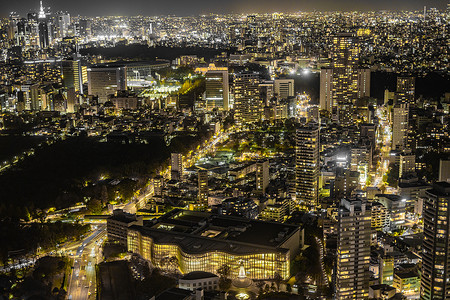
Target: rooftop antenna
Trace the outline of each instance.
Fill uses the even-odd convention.
[[[42,1],[40,1],[40,8],[39,15],[39,19],[44,19],[46,17],[45,12],[44,10]]]

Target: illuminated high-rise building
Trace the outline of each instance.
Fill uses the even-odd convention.
[[[422,248],[421,296],[422,300],[438,300],[449,299],[450,291],[450,245],[449,241],[450,229],[450,183],[446,182],[436,182],[432,189],[425,192],[423,206],[424,238]]]
[[[46,49],[49,45],[49,30],[47,17],[45,13],[44,9],[42,5],[42,1],[40,1],[40,10],[38,16],[38,23],[39,41],[39,45],[41,49]]]
[[[392,149],[397,150],[405,150],[407,145],[407,141],[409,110],[409,103],[398,103],[393,109],[392,120],[393,118],[392,127],[393,125],[392,134]]]
[[[205,75],[206,85],[205,96],[205,100],[207,109],[211,110],[216,108],[220,110],[229,110],[229,89],[228,70],[224,70],[220,69],[207,71]]]
[[[56,33],[57,37],[62,38],[66,37],[68,34],[70,22],[70,14],[66,12],[58,12],[56,15],[56,26],[57,24]]]
[[[369,287],[370,244],[371,226],[371,210],[367,207],[364,199],[342,199],[340,205],[338,212],[338,229],[337,252],[336,279],[336,299],[340,300],[355,299],[368,299]]]
[[[20,20],[20,16],[17,13],[13,12],[9,15],[8,38],[10,40],[14,40],[19,30],[18,25]]]
[[[173,180],[177,180],[177,181],[181,180],[183,173],[182,154],[180,153],[172,153],[171,156],[171,179]]]
[[[359,99],[367,97],[370,97],[370,90],[371,84],[370,86],[371,78],[371,70],[368,68],[360,68],[357,70],[358,78],[358,97]]]
[[[207,170],[198,170],[198,196],[199,204],[202,205],[207,206],[208,204],[208,196],[209,192],[208,179],[208,174]]]
[[[414,173],[415,171],[415,155],[412,153],[404,152],[400,154],[399,169],[399,178],[400,178],[407,174]]]
[[[320,108],[321,110],[325,110],[331,112],[333,107],[332,90],[333,69],[331,68],[322,68],[320,72]]]
[[[349,124],[353,123],[354,108],[355,102],[358,98],[358,74],[359,54],[360,50],[355,37],[350,34],[342,33],[333,37],[332,62],[333,73],[332,76],[332,88],[333,118],[343,124]]]
[[[318,190],[319,168],[319,129],[317,125],[312,123],[297,128],[296,133],[296,201],[302,206],[306,208],[316,208],[318,204]]]
[[[241,123],[253,122],[260,121],[263,109],[263,102],[260,96],[259,89],[259,85],[260,81],[257,73],[242,73],[240,74],[236,74],[234,80],[234,99],[235,117],[237,121]]]
[[[333,83],[341,84],[342,82],[333,77],[334,72],[334,68],[328,67],[326,68],[322,68],[320,72],[320,109],[329,111],[331,114],[334,105],[333,101],[337,99],[333,97],[333,92],[336,91],[340,92],[342,89],[338,91],[334,88]],[[357,80],[357,98],[359,99],[367,97],[370,97],[370,87],[371,73],[370,69],[366,68],[356,68]],[[337,107],[335,111],[337,112]]]
[[[256,163],[256,188],[257,192],[264,194],[266,191],[266,189],[269,184],[269,162],[268,160],[264,160]]]
[[[415,97],[415,77],[407,76],[399,76],[397,79],[397,86],[395,96],[396,103],[414,103]]]
[[[78,56],[74,56],[74,58],[72,59],[65,60],[61,62],[62,66],[62,70],[63,84],[66,88],[74,88],[75,92],[80,93],[78,94],[83,94],[84,90],[82,85],[88,81],[87,72],[87,67],[84,65],[82,60]]]

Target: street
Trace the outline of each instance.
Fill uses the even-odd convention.
[[[98,229],[92,234],[83,240],[80,246],[76,249],[76,253],[73,257],[74,261],[71,274],[69,278],[68,293],[68,299],[84,299],[95,299],[96,291],[96,272],[95,268],[96,264],[100,262],[102,257],[101,252],[101,245],[106,235],[106,225],[99,225]]]

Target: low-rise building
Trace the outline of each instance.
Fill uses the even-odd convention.
[[[205,290],[218,290],[219,277],[213,273],[200,271],[195,271],[184,275],[184,276],[179,279],[178,284],[179,288],[195,291],[198,288],[202,288]]]
[[[136,225],[143,226],[143,216],[135,216],[137,215],[127,213],[120,209],[113,210],[113,215],[107,219],[107,236],[109,241],[117,242],[125,247],[127,244],[127,232],[129,226]]]
[[[156,266],[164,268],[164,263],[168,258],[177,262],[178,269],[183,273],[198,271],[216,273],[221,266],[228,265],[231,270],[231,277],[237,277],[242,262],[249,278],[254,279],[265,279],[272,278],[276,272],[284,279],[290,278],[290,264],[302,246],[301,232],[298,226],[283,223],[267,222],[237,217],[217,215],[204,212],[175,209],[146,226],[131,226],[128,230],[128,251],[141,255],[145,259],[149,260]]]

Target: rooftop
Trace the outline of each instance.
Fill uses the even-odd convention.
[[[280,223],[254,220],[238,217],[218,215],[214,215],[210,213],[176,209],[157,219],[158,220],[148,226],[133,226],[129,229],[139,231],[144,235],[150,235],[155,242],[166,244],[176,244],[189,253],[202,253],[208,251],[222,251],[230,253],[242,254],[261,253],[271,252],[275,250],[287,253],[288,249],[283,249],[283,244],[293,235],[300,230],[298,226]]]
[[[180,278],[183,280],[192,280],[203,279],[207,278],[218,277],[218,276],[214,274],[209,272],[199,271],[196,271],[185,274],[183,277]]]

